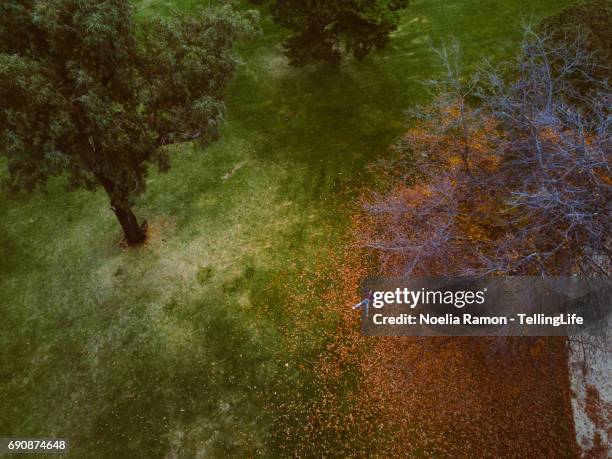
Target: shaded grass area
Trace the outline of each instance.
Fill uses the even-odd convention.
[[[281,392],[300,380],[308,398],[309,365],[321,350],[323,330],[338,319],[316,302],[299,316],[306,321],[296,328],[296,318],[283,307],[307,276],[328,262],[318,255],[320,248],[339,244],[345,225],[343,204],[368,184],[364,166],[382,155],[406,126],[403,110],[427,98],[419,82],[437,71],[428,42],[455,36],[462,44],[467,61],[507,56],[518,37],[521,19],[557,12],[564,2],[503,0],[413,1],[389,47],[363,62],[348,61],[339,68],[291,69],[281,54],[282,31],[263,15],[263,34],[253,43],[240,47],[244,62],[230,92],[228,121],[220,142],[202,152],[190,146],[178,147],[169,174],[152,176],[136,210],[149,221],[151,236],[146,247],[125,252],[119,245],[119,230],[103,193],[65,193],[63,180],[52,181],[45,191],[26,196],[0,194],[0,435],[69,437],[74,457],[160,457],[174,450],[179,456],[271,456],[277,448],[269,439],[276,413],[266,405],[270,392]],[[143,0],[137,3],[139,16],[194,9],[195,1]],[[299,349],[284,348],[288,336],[299,333]],[[280,279],[289,287],[266,288]]]

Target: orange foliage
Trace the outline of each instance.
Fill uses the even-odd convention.
[[[383,230],[391,222],[380,215],[356,211],[351,226],[358,238],[348,237],[342,252],[321,254],[321,269],[306,282],[306,290],[292,295],[290,309],[302,318],[307,305],[319,304],[325,315],[337,315],[336,326],[326,334],[326,348],[312,365],[314,394],[305,397],[301,387],[292,402],[283,404],[277,440],[285,454],[292,456],[359,457],[496,457],[511,455],[517,457],[576,457],[578,453],[574,435],[565,342],[560,338],[523,339],[511,337],[513,354],[492,353],[494,338],[445,338],[365,337],[360,334],[359,313],[349,307],[359,300],[359,282],[370,273],[371,254],[360,248],[365,238],[374,233],[384,240],[387,236]],[[474,240],[485,246],[494,246],[499,235],[500,195],[479,189],[476,183],[470,190],[463,189],[459,197],[457,223],[459,238],[458,248],[464,256],[472,250]],[[459,177],[464,164],[461,155],[462,148],[449,138],[441,138],[424,124],[410,130],[405,139],[416,153],[432,151],[432,145],[445,154],[435,158],[427,157],[425,162],[434,164],[434,173],[442,170]],[[474,170],[491,171],[498,167],[498,157],[489,154],[488,140],[493,133],[495,123],[483,119],[479,132],[470,134],[470,165]],[[436,193],[427,181],[413,186],[398,185],[391,194],[397,203],[417,207]],[[286,331],[289,346],[299,346],[301,321],[296,319],[295,328]],[[454,258],[451,252],[446,257],[424,267],[430,275]],[[397,256],[396,263],[386,266],[388,274],[401,266],[404,260]],[[418,232],[422,228],[411,220],[404,230]],[[392,181],[394,172],[387,169],[377,176]],[[453,187],[463,186],[464,180],[455,180]],[[410,214],[392,217],[410,219]]]
[[[320,257],[329,268],[318,272],[311,285],[327,285],[327,289],[308,288],[305,295],[295,298],[291,307],[297,309],[314,301],[325,308],[325,314],[338,314],[337,326],[327,333],[327,345],[314,365],[316,395],[299,399],[282,407],[285,414],[277,440],[287,455],[295,456],[358,457],[498,457],[510,454],[517,457],[574,457],[578,455],[574,437],[565,344],[562,338],[544,338],[528,341],[515,338],[515,354],[491,356],[492,338],[445,338],[365,337],[360,334],[359,313],[349,307],[359,300],[359,283],[368,273],[366,254],[347,242],[344,252]],[[287,330],[289,341],[295,336],[296,330]],[[290,424],[290,417],[300,417],[300,423]]]

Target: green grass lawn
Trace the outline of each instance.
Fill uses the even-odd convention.
[[[59,436],[71,439],[73,457],[161,457],[173,450],[186,457],[271,456],[277,450],[271,436],[275,410],[266,408],[269,392],[282,391],[297,380],[308,381],[309,371],[295,369],[295,358],[305,362],[315,359],[321,347],[321,326],[335,321],[317,304],[303,314],[325,318],[301,333],[299,354],[282,346],[296,319],[282,308],[288,294],[282,289],[265,288],[279,277],[299,291],[302,272],[319,268],[318,248],[337,245],[345,228],[344,202],[367,185],[364,165],[383,155],[406,126],[404,110],[427,99],[420,82],[438,71],[427,42],[455,38],[461,42],[468,63],[474,64],[484,57],[499,59],[513,51],[522,22],[556,12],[568,1],[476,0],[413,0],[388,48],[363,62],[348,61],[339,68],[290,69],[280,51],[284,32],[263,15],[263,35],[240,49],[244,62],[230,92],[228,120],[220,142],[202,152],[190,146],[177,147],[170,173],[152,176],[136,212],[148,220],[152,235],[148,246],[127,251],[119,247],[120,231],[103,193],[65,192],[63,180],[53,180],[44,192],[17,196],[0,193],[0,436]],[[143,0],[136,3],[139,15],[167,14],[173,9],[189,11],[198,1]]]

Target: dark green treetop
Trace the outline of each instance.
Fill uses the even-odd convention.
[[[542,35],[547,36],[561,48],[566,48],[569,43],[579,44],[583,54],[583,59],[591,61],[592,65],[588,73],[574,71],[571,79],[575,89],[580,93],[578,98],[582,98],[586,95],[596,93],[601,90],[599,83],[610,78],[610,71],[612,59],[612,0],[590,0],[573,3],[556,15],[547,17],[539,24],[538,28]],[[583,105],[575,96],[573,102]],[[559,63],[555,62],[553,67],[558,67]]]
[[[397,29],[399,22],[399,11],[408,5],[408,0],[274,0],[271,6],[272,13],[276,22],[290,30],[292,34],[284,43],[287,55],[293,65],[300,66],[312,63],[327,62],[338,65],[344,52],[352,54],[358,59],[364,59],[372,49],[381,48],[387,44],[390,33]]]
[[[68,174],[71,187],[82,187],[92,190],[100,186],[106,191],[129,244],[141,243],[145,236],[131,209],[134,197],[144,191],[148,165],[154,164],[164,171],[170,167],[166,145],[193,140],[205,145],[217,139],[224,119],[224,98],[227,85],[235,73],[237,61],[232,51],[233,43],[254,33],[256,17],[253,12],[239,14],[228,6],[203,9],[197,16],[135,21],[133,8],[128,0],[9,0],[0,3],[0,155],[6,156],[9,174],[7,181],[10,188],[32,190],[54,175]]]

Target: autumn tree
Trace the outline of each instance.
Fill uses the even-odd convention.
[[[612,96],[607,80],[596,78],[598,67],[581,34],[569,37],[561,47],[549,37],[526,29],[520,57],[516,63],[517,75],[515,80],[505,81],[499,72],[489,72],[489,85],[481,93],[483,109],[497,121],[501,133],[494,150],[501,165],[493,175],[494,180],[506,186],[509,192],[505,201],[509,231],[507,236],[486,259],[484,270],[504,272],[552,275],[587,274],[609,275],[612,258],[609,237],[612,233],[611,206],[612,193],[610,121]],[[591,81],[589,90],[585,92],[579,82],[578,75]]]
[[[372,49],[384,47],[389,40],[390,33],[397,29],[399,22],[399,11],[409,5],[407,0],[273,0],[271,10],[275,21],[290,30],[291,34],[284,44],[287,55],[293,65],[300,66],[313,63],[327,62],[338,65],[344,53],[351,54],[358,59],[364,59]]]
[[[135,197],[144,191],[148,167],[153,164],[165,172],[169,167],[167,145],[195,140],[204,146],[217,139],[224,119],[226,87],[234,74],[237,62],[231,50],[235,41],[253,34],[256,18],[253,12],[240,15],[228,6],[203,9],[195,16],[135,21],[133,8],[128,0],[10,0],[0,3],[0,154],[7,158],[8,176],[6,183],[11,189],[32,190],[54,176],[67,175],[71,188],[104,189],[128,243],[133,246],[144,241],[145,233],[132,210]]]
[[[567,35],[562,45],[553,37],[526,28],[520,52],[516,58],[496,68],[486,62],[476,78],[467,78],[456,71],[457,48],[440,51],[444,72],[434,85],[439,91],[434,101],[416,112],[413,125],[398,144],[397,158],[373,166],[374,170],[391,181],[385,188],[364,198],[363,214],[356,220],[358,243],[379,261],[379,270],[386,275],[429,276],[565,276],[578,274],[584,276],[609,276],[612,266],[610,239],[612,232],[612,183],[610,122],[611,92],[606,78],[596,78],[600,69],[586,45],[584,33]],[[566,342],[586,360],[597,359],[610,343],[604,326],[603,333],[572,337]],[[524,352],[525,339],[487,338],[490,355]],[[479,340],[465,342],[476,352]],[[595,312],[605,318],[604,311]]]
[[[612,232],[612,178],[610,166],[611,142],[609,126],[611,93],[606,79],[596,80],[597,68],[581,34],[569,36],[562,46],[548,36],[526,28],[520,54],[511,64],[498,69],[486,66],[477,82],[469,86],[474,100],[466,105],[458,85],[449,83],[434,104],[424,110],[403,140],[404,149],[400,153],[400,164],[407,158],[415,164],[421,163],[421,176],[410,183],[398,183],[389,193],[373,196],[364,203],[368,218],[361,244],[378,252],[387,269],[403,274],[442,275],[570,275],[575,273],[609,275],[612,259],[609,236]],[[584,93],[575,75],[590,77],[590,90]],[[447,79],[454,80],[453,72],[447,73]],[[469,144],[469,158],[463,153]]]

